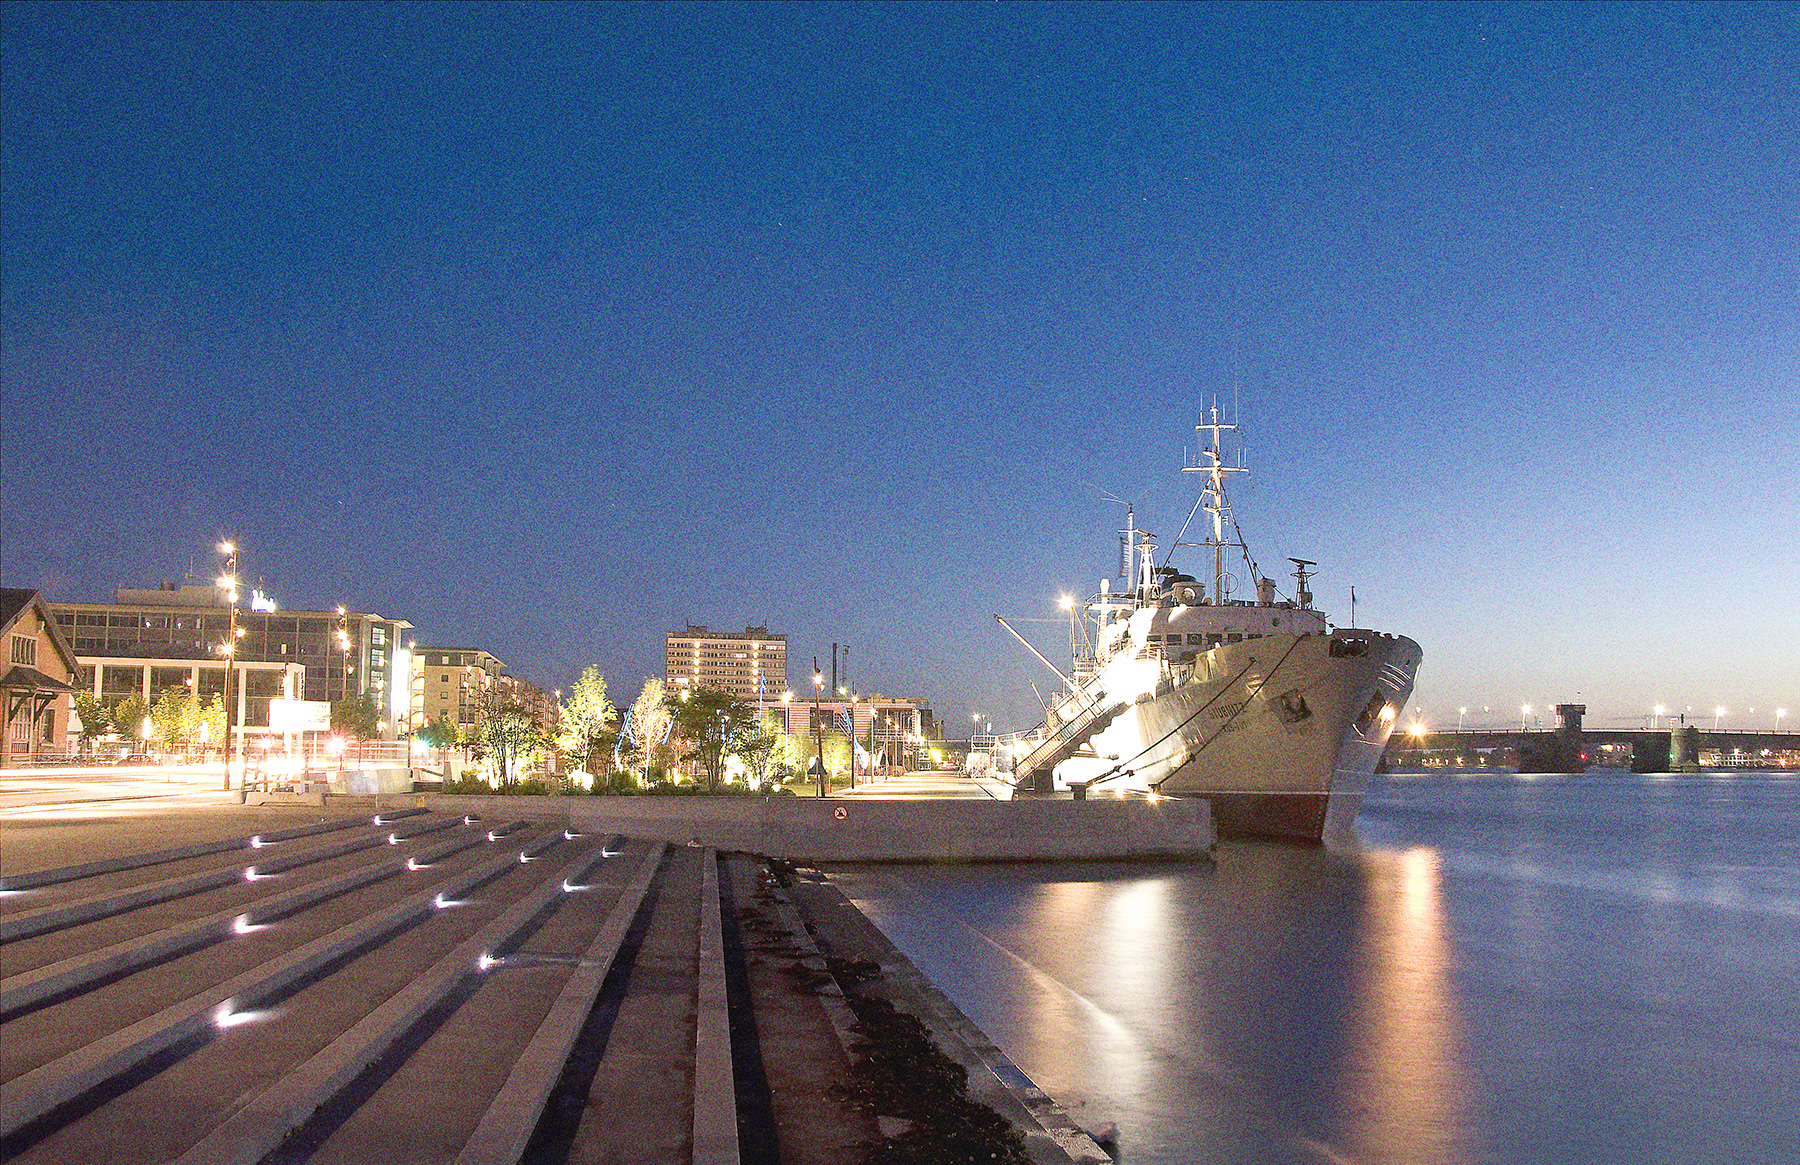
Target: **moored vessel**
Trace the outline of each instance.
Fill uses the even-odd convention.
[[[1186,523],[1159,562],[1156,537],[1138,528],[1130,508],[1121,538],[1121,589],[1104,579],[1100,591],[1072,612],[1073,665],[1041,726],[1010,741],[1015,786],[1020,792],[1192,796],[1209,798],[1221,834],[1281,837],[1334,844],[1350,841],[1362,795],[1412,688],[1422,649],[1407,636],[1333,626],[1311,600],[1312,561],[1295,558],[1293,596],[1284,597],[1253,559],[1232,514],[1226,479],[1244,468],[1225,464],[1220,439],[1237,425],[1220,423],[1217,405],[1196,429],[1208,438],[1190,472],[1203,475],[1203,486]],[[1169,561],[1182,546],[1211,550],[1210,581],[1178,570]],[[1237,580],[1226,568],[1227,550],[1241,554],[1254,599],[1234,598]],[[1202,510],[1208,528],[1202,541],[1182,541]]]

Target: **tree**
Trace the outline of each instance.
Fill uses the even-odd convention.
[[[142,697],[134,693],[122,698],[112,706],[109,717],[118,735],[123,739],[134,742],[142,740],[145,736],[143,722],[148,714],[149,707]]]
[[[90,693],[79,693],[74,698],[74,707],[81,725],[79,736],[80,749],[85,753],[90,749],[94,740],[108,731],[111,725],[110,713],[99,697]]]
[[[223,741],[227,730],[227,716],[222,693],[214,693],[199,711],[199,726],[198,730],[201,740],[206,742]]]
[[[826,728],[820,740],[811,729],[795,732],[785,738],[785,763],[791,773],[806,774],[818,752],[822,751],[826,770],[833,773],[847,771],[850,754],[850,742],[840,729]]]
[[[379,711],[372,694],[364,693],[337,701],[332,707],[331,724],[333,731],[340,733],[352,740],[364,740],[376,737],[379,733]]]
[[[149,712],[153,735],[158,745],[165,750],[189,746],[198,735],[203,713],[200,705],[192,690],[184,685],[174,685],[163,688]]]
[[[766,787],[773,784],[779,775],[785,758],[783,734],[778,726],[780,722],[780,716],[773,712],[764,714],[761,720],[744,738],[736,754],[743,760],[747,776],[754,787]]]
[[[513,706],[498,712],[485,723],[483,736],[496,764],[496,773],[501,783],[509,783],[515,779],[515,770],[519,763],[547,744],[547,735],[535,719],[521,708]]]
[[[756,729],[752,711],[744,701],[726,692],[705,688],[697,688],[685,696],[676,706],[675,733],[693,747],[682,759],[698,759],[706,772],[709,790],[717,791],[725,757],[736,753]]]
[[[437,716],[431,719],[414,734],[429,747],[444,749],[456,746],[460,736],[460,726],[445,712],[440,712]]]
[[[606,682],[595,667],[591,665],[584,669],[561,708],[559,718],[560,727],[559,746],[578,760],[579,766],[583,771],[593,773],[593,763],[604,749],[611,745],[603,740],[616,712],[607,695]]]
[[[548,735],[524,706],[507,698],[498,687],[488,687],[477,698],[478,722],[476,726],[482,746],[491,756],[497,783],[505,784],[515,780],[515,770],[521,762],[549,743]]]
[[[640,693],[626,716],[625,729],[634,750],[642,758],[644,781],[648,783],[651,760],[658,746],[664,742],[672,723],[673,715],[667,704],[665,684],[660,678],[651,677],[644,680]]]

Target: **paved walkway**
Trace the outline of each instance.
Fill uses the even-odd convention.
[[[850,796],[899,799],[918,799],[927,798],[1012,800],[1014,790],[1005,780],[986,776],[973,776],[967,772],[955,770],[909,771],[898,777],[865,781],[860,779],[856,789],[836,789],[833,796]]]

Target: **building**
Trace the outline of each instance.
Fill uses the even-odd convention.
[[[276,697],[333,703],[352,696],[370,695],[384,720],[383,736],[395,736],[409,671],[402,642],[410,622],[347,609],[280,611],[260,596],[250,609],[236,609],[237,645],[233,675],[233,723],[253,733],[269,729],[269,699]],[[149,702],[165,687],[188,684],[204,702],[223,691],[226,663],[221,651],[235,619],[226,589],[217,585],[164,583],[159,589],[118,589],[113,603],[47,602],[47,607],[79,662],[76,685],[110,702],[134,692]]]
[[[519,706],[548,732],[554,728],[558,714],[552,696],[528,681],[506,673],[506,664],[491,652],[468,646],[412,646],[411,650],[412,694],[411,713],[404,727],[414,731],[442,716],[464,728],[480,723],[482,694],[491,691],[499,701]]]
[[[27,762],[33,755],[64,751],[79,664],[76,656],[39,591],[7,588],[0,591],[0,637],[4,638],[6,654],[0,673],[0,709],[4,714],[0,767]]]
[[[796,692],[766,704],[764,709],[777,715],[775,727],[788,734],[804,734],[810,737],[818,731],[844,733],[847,725],[854,725],[860,764],[917,766],[920,749],[942,740],[941,727],[923,698],[885,696],[881,694],[815,701],[806,693]]]
[[[742,633],[710,631],[705,625],[688,625],[684,632],[666,635],[665,683],[672,693],[703,688],[724,692],[749,700],[778,700],[787,687],[787,635],[770,633],[766,627],[749,626]]]
[[[479,648],[448,646],[414,646],[412,650],[412,670],[414,675],[412,728],[416,729],[443,716],[460,726],[471,726],[479,722],[481,696],[499,682],[506,665],[492,653]]]

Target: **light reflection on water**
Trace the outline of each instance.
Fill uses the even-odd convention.
[[[1800,956],[1800,828],[1794,784],[1692,780],[1522,780],[1492,773],[1479,778],[1397,778],[1374,786],[1359,825],[1369,845],[1350,856],[1272,843],[1222,842],[1215,863],[862,868],[842,871],[845,890],[1044,1089],[1089,1128],[1118,1122],[1126,1162],[1463,1162],[1760,1161],[1800,1157],[1800,1003],[1790,979]]]

